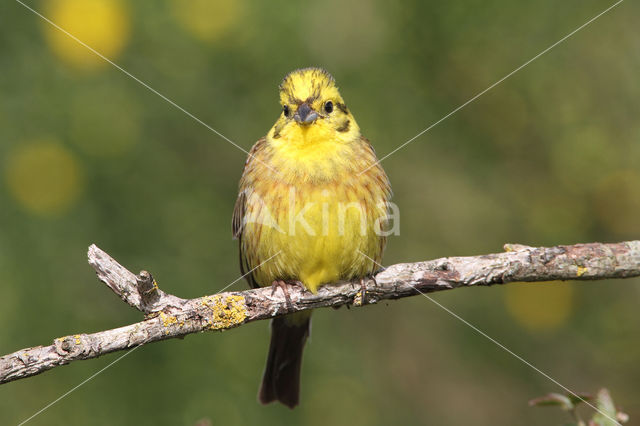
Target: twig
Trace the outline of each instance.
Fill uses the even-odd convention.
[[[226,292],[194,299],[183,299],[166,293],[159,289],[151,274],[143,270],[139,275],[133,274],[93,244],[88,253],[90,265],[95,269],[99,279],[127,303],[146,315],[143,321],[115,329],[89,334],[80,334],[56,338],[51,345],[23,349],[0,358],[0,384],[32,376],[76,360],[95,358],[105,354],[163,340],[209,330],[225,330],[253,321],[262,320],[303,310],[346,305],[362,305],[362,289],[359,281],[323,286],[316,295],[294,286],[289,290],[290,304],[280,290],[272,294],[271,287],[237,292]],[[520,281],[591,280],[640,276],[640,240],[608,244],[595,243],[541,248],[506,244],[504,253],[467,257],[453,257],[415,263],[396,264],[387,268],[365,283],[366,304],[373,304],[385,299],[395,299],[459,287],[484,286]]]

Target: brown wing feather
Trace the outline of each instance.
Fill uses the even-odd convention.
[[[370,152],[371,157],[375,163],[371,166],[371,170],[376,177],[375,178],[380,188],[382,188],[386,202],[389,203],[393,195],[389,180],[384,170],[378,160],[375,151],[375,149],[369,140],[365,137],[361,136],[361,141],[363,141],[366,147]],[[373,273],[377,272],[380,268],[379,266],[382,261],[383,254],[387,243],[387,237],[383,235],[379,237],[379,249],[377,254],[374,259],[376,263],[372,272]],[[385,227],[389,226],[388,221],[381,225]],[[389,213],[389,207],[387,207],[387,213]]]
[[[233,239],[240,239],[242,232],[242,228],[246,207],[246,199],[245,192],[241,191],[239,194],[234,207],[232,218],[232,233]]]
[[[239,239],[239,260],[241,272],[248,282],[251,287],[255,288],[259,287],[253,276],[249,271],[251,270],[246,256],[243,249],[242,233],[246,211],[245,181],[244,177],[250,165],[255,159],[255,155],[264,145],[267,139],[263,137],[256,142],[250,151],[243,169],[243,174],[241,179],[238,197],[234,206],[232,217],[232,233],[233,239]]]

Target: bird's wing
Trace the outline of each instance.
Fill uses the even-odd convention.
[[[380,191],[380,195],[387,204],[387,215],[390,213],[388,205],[393,195],[389,180],[384,170],[378,160],[373,146],[367,138],[362,135],[360,139],[368,151],[371,161],[375,162],[367,171],[375,183],[375,185]],[[371,254],[376,264],[375,268],[378,269],[387,243],[387,237],[384,235],[379,235],[378,248],[376,252]],[[389,226],[387,219],[381,225],[385,228]],[[387,231],[387,229],[382,230]]]
[[[245,192],[241,191],[239,194],[234,207],[232,219],[232,233],[233,239],[240,239],[242,234],[243,221],[246,209],[246,199]]]
[[[252,163],[260,160],[256,160],[256,153],[263,148],[267,138],[263,137],[254,144],[247,157],[243,170],[242,176],[240,181],[238,197],[235,204],[232,217],[232,235],[234,239],[241,239],[244,216],[246,211],[246,192],[251,184],[248,181],[247,176],[247,172],[250,168]]]
[[[245,192],[243,191],[239,193],[233,212],[232,225],[233,238],[239,240],[239,263],[242,276],[245,277],[251,288],[258,288],[259,286],[250,272],[251,268],[246,257],[243,249],[242,232],[244,216],[246,209],[246,201]]]
[[[250,151],[244,166],[242,178],[241,177],[238,197],[235,204],[232,217],[232,237],[239,240],[239,260],[241,272],[248,282],[251,287],[255,288],[259,287],[252,274],[250,266],[247,257],[244,252],[243,247],[242,234],[246,210],[246,192],[250,183],[247,182],[246,176],[247,170],[251,167],[251,163],[256,161],[255,154],[263,147],[267,139],[263,137],[255,143]]]

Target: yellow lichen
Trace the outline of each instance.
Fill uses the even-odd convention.
[[[209,329],[216,330],[227,329],[241,324],[247,318],[247,310],[244,297],[239,295],[229,295],[225,296],[219,295],[207,296],[202,299],[202,305],[208,307],[212,312],[212,318],[209,325]]]
[[[74,335],[75,340],[75,344],[78,345],[80,345],[81,344],[80,335]]]
[[[174,316],[165,314],[165,313],[161,311],[159,315],[164,327],[168,327],[178,322],[177,318]],[[169,330],[165,330],[165,334],[169,335]]]
[[[358,292],[355,296],[353,302],[353,306],[361,306],[362,304],[362,293],[363,292],[359,291]]]
[[[577,269],[577,276],[579,277],[586,273],[588,269],[587,268],[582,266],[578,266]]]

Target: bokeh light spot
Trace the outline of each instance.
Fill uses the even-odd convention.
[[[117,0],[55,0],[48,2],[46,14],[50,20],[74,36],[108,58],[113,59],[121,52],[129,36],[129,19],[128,12],[121,1]],[[71,66],[81,69],[94,69],[106,65],[105,61],[61,31],[47,23],[44,23],[46,38],[51,48],[58,57]]]
[[[191,35],[205,42],[212,42],[217,40],[227,34],[241,19],[244,9],[244,2],[239,0],[172,0],[172,7],[173,15],[183,28],[188,31]]]
[[[510,315],[522,326],[532,331],[539,331],[552,330],[564,325],[571,315],[573,304],[573,289],[571,283],[548,283],[519,283],[506,286],[505,291],[505,304]]]
[[[33,143],[20,145],[8,155],[5,171],[5,179],[9,191],[22,207],[33,213],[44,216],[49,216],[62,213],[72,206],[82,192],[84,184],[84,174],[80,165],[73,155],[59,144],[49,141],[40,141]]]

